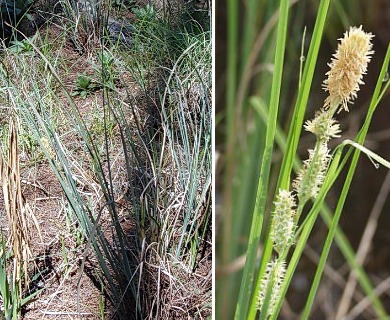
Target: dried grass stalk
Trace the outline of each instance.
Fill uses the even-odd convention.
[[[30,207],[26,201],[22,193],[20,180],[20,172],[18,148],[17,131],[12,117],[10,117],[8,147],[7,157],[5,157],[3,150],[0,150],[0,174],[3,190],[3,194],[9,229],[9,234],[8,243],[12,243],[13,253],[13,283],[18,285],[21,293],[21,278],[23,274],[25,283],[28,287],[29,280],[28,275],[28,264],[32,256],[30,245],[31,235],[30,230],[31,222],[35,225],[40,237],[40,230],[36,219]]]

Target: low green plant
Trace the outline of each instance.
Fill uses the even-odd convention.
[[[30,42],[35,40],[33,39],[37,37],[35,35],[33,38],[29,40],[25,39],[18,41],[20,40],[16,40],[10,41],[10,45],[9,50],[14,53],[17,54],[23,54],[32,55],[34,54],[34,50]]]
[[[77,76],[76,83],[76,87],[73,92],[71,96],[79,96],[84,99],[90,94],[99,89],[100,89],[100,86],[93,82],[92,78],[84,73],[79,73]]]
[[[109,51],[104,49],[100,52],[98,52],[97,56],[98,64],[93,65],[96,75],[99,76],[101,84],[111,90],[115,90],[115,83],[118,79],[119,74],[116,68],[115,61],[115,56]]]
[[[152,4],[148,4],[144,7],[137,7],[132,9],[133,13],[136,15],[137,23],[138,24],[151,24],[155,22],[157,17],[157,12]]]

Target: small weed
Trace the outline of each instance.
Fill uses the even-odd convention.
[[[82,74],[78,74],[76,81],[76,88],[72,94],[72,96],[79,96],[84,99],[88,96],[87,95],[101,88],[99,86],[94,83],[93,84],[92,78],[84,73],[80,73]]]
[[[115,57],[110,51],[104,50],[101,52],[99,52],[97,56],[99,64],[93,66],[96,73],[100,76],[102,84],[106,87],[111,90],[115,90],[115,82],[118,78],[118,74],[115,63]]]
[[[133,12],[136,16],[138,21],[142,23],[143,22],[151,22],[155,20],[157,15],[157,13],[153,6],[148,4],[144,7],[139,8],[135,8],[132,10]]]
[[[17,54],[22,54],[33,55],[34,53],[34,49],[32,45],[31,46],[31,41],[33,41],[35,37],[34,38],[30,40],[26,39],[20,40],[22,41],[16,40],[10,42],[11,46],[9,48],[10,51]]]

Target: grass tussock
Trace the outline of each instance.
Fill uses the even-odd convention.
[[[30,264],[20,272],[31,277],[34,291],[24,289],[23,296],[40,293],[23,317],[34,318],[37,314],[82,315],[90,319],[203,318],[211,314],[211,35],[191,16],[191,8],[181,8],[180,15],[170,15],[162,8],[103,2],[96,8],[83,8],[65,0],[50,13],[37,5],[28,13],[36,17],[45,17],[46,21],[32,37],[26,38],[22,30],[14,29],[13,45],[2,48],[3,62],[0,69],[1,84],[0,99],[5,112],[0,117],[1,123],[8,124],[11,112],[16,119],[18,152],[21,165],[20,176],[23,181],[32,180],[19,192],[34,203],[36,222],[42,232],[43,242],[33,233],[25,231],[31,238],[31,255],[20,259]],[[5,124],[0,131],[3,142],[13,127]],[[203,24],[210,17],[207,9],[203,14]],[[5,153],[11,146],[2,142],[1,146]],[[2,195],[4,202],[9,202],[5,190]],[[53,273],[59,275],[59,282],[53,281]]]

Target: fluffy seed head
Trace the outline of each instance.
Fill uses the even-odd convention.
[[[298,198],[300,203],[304,203],[308,200],[317,196],[320,189],[324,181],[325,176],[328,166],[331,157],[326,143],[321,143],[313,150],[309,150],[309,158],[303,162],[303,167],[299,173],[296,180],[294,182],[293,186],[297,193]]]
[[[341,132],[339,123],[334,119],[332,118],[330,113],[325,110],[322,110],[318,113],[317,113],[314,119],[306,121],[304,127],[306,131],[312,132],[316,136],[319,141],[326,143],[332,138],[340,137],[340,132]]]
[[[295,216],[295,200],[291,192],[284,190],[280,189],[276,198],[274,211],[272,219],[271,232],[271,238],[274,244],[274,248],[280,255],[284,249],[289,247],[291,245],[295,228],[294,218]]]
[[[371,40],[374,36],[370,33],[367,33],[362,30],[362,25],[358,28],[352,26],[349,31],[345,32],[344,37],[341,39],[336,52],[333,56],[331,63],[329,65],[330,69],[327,73],[327,78],[324,82],[324,89],[329,92],[329,97],[324,101],[327,108],[341,104],[339,111],[343,109],[348,111],[347,104],[355,99],[359,90],[359,85],[363,83],[362,79],[367,70],[367,66],[371,59],[372,51],[372,45]]]
[[[267,291],[271,290],[269,302],[267,310],[267,316],[274,314],[281,291],[281,287],[283,282],[286,270],[286,265],[284,261],[277,261],[273,260],[275,261],[271,261],[267,264],[265,273],[261,281],[257,304],[258,308],[261,312],[267,295]]]

